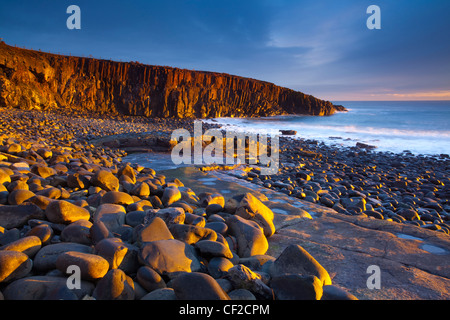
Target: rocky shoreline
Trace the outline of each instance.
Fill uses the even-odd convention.
[[[126,154],[123,150],[91,144],[95,139],[114,134],[146,134],[154,137],[157,144],[166,139],[156,139],[181,125],[176,121],[159,120],[131,117],[89,117],[75,114],[70,116],[46,112],[29,112],[11,109],[1,109],[0,123],[0,300],[74,300],[85,299],[108,300],[204,300],[217,299],[224,300],[357,299],[353,295],[332,284],[328,271],[303,248],[297,244],[290,245],[277,256],[265,255],[269,247],[268,240],[275,232],[274,213],[251,193],[236,195],[226,199],[222,194],[202,193],[197,195],[179,179],[168,180],[150,168],[122,162],[122,157]]]

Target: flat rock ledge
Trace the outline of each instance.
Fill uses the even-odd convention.
[[[276,229],[275,234],[269,238],[269,250],[266,254],[277,257],[287,246],[295,244],[302,246],[306,250],[329,272],[333,285],[344,288],[361,300],[443,300],[450,299],[450,240],[447,235],[409,225],[363,217],[345,215],[329,210],[319,210],[311,220],[300,216],[276,215],[274,222]],[[369,266],[378,266],[380,271],[380,289],[369,289],[367,283],[372,281],[368,278],[374,274]]]

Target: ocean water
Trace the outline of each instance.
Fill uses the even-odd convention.
[[[365,101],[361,102],[349,101],[334,101],[335,104],[341,104],[347,108],[349,112],[339,112],[333,115],[324,117],[308,116],[281,116],[258,118],[218,118],[210,120],[223,125],[224,129],[248,131],[260,133],[277,134],[280,129],[297,131],[295,138],[313,139],[323,142],[328,145],[344,146],[348,147],[355,146],[357,142],[377,146],[376,151],[399,153],[406,151],[416,154],[432,155],[441,154],[450,154],[450,101]]]

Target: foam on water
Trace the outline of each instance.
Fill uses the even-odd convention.
[[[314,139],[331,145],[351,147],[360,142],[377,146],[377,151],[387,151],[398,153],[408,150],[414,154],[424,154],[428,155],[441,154],[450,154],[450,101],[425,101],[401,102],[395,101],[393,102],[335,102],[347,106],[348,112],[339,112],[334,115],[325,117],[305,116],[282,116],[258,118],[219,118],[208,121],[223,124],[225,129],[271,134],[279,134],[279,130],[294,130],[298,132],[295,138]]]

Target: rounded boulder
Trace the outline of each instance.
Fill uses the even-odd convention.
[[[61,200],[55,200],[48,205],[45,210],[45,214],[47,218],[50,222],[64,224],[69,224],[78,220],[90,220],[90,215],[89,211],[83,208],[73,204],[67,201]]]

